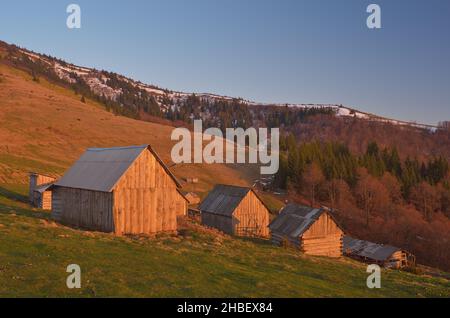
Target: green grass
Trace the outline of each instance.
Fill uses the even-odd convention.
[[[260,198],[262,199],[272,214],[277,214],[281,209],[284,205],[284,203],[278,199],[273,195],[266,193],[259,193]]]
[[[0,153],[0,162],[7,165],[10,169],[17,170],[35,171],[43,172],[53,174],[62,174],[64,170],[62,167],[45,162],[41,161],[5,153]]]
[[[27,297],[214,297],[365,297],[449,297],[450,284],[448,280],[411,274],[397,271],[382,271],[382,288],[378,290],[367,289],[365,266],[349,259],[335,260],[302,256],[293,251],[274,247],[265,241],[236,239],[217,235],[200,229],[198,225],[191,225],[181,232],[179,237],[162,237],[154,239],[120,238],[107,234],[84,232],[52,224],[48,213],[30,209],[26,203],[26,186],[1,186],[0,193],[0,296]],[[82,270],[82,289],[70,290],[64,285],[67,277],[66,266],[74,263],[80,265]]]
[[[27,144],[24,148],[29,152],[33,153],[37,157],[41,159],[41,160],[45,160],[46,162],[50,162],[59,167],[65,167],[70,166],[70,160],[59,160],[48,154],[44,148],[38,145],[31,144]],[[44,167],[39,167],[42,168]],[[57,168],[60,169],[62,168]]]

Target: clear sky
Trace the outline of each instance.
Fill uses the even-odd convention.
[[[264,102],[317,103],[336,103],[395,118],[430,123],[450,119],[450,1],[446,0],[303,0],[130,0],[126,1],[104,0],[52,0],[30,1],[1,1],[0,8],[0,39],[35,51],[52,55],[80,65],[117,72],[160,87],[189,92],[210,92]],[[82,11],[82,29],[70,31],[66,26],[66,7],[71,3],[80,4]],[[366,25],[366,8],[371,3],[380,4],[382,11],[382,30],[369,30]]]

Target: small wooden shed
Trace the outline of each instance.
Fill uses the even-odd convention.
[[[56,178],[49,176],[33,172],[31,172],[29,176],[30,176],[29,187],[29,200],[32,206],[41,209],[47,210],[51,210],[52,197],[52,193],[50,188],[52,184],[56,181]]]
[[[206,226],[216,228],[225,233],[232,235],[254,237],[269,237],[268,227],[269,223],[269,210],[253,189],[245,187],[240,187],[228,185],[217,185],[208,195],[199,206],[202,224]]]
[[[177,215],[186,215],[188,203],[180,191],[180,184],[156,153],[149,145],[116,148],[98,148],[88,149],[63,177],[53,185],[52,215],[54,219],[62,223],[87,229],[105,232],[112,232],[118,235],[131,234],[135,235],[144,234],[150,235],[162,232],[175,232],[177,228]]]
[[[333,257],[341,257],[343,253],[343,238],[344,232],[335,220],[329,209],[325,208],[315,208],[293,204],[288,204],[272,222],[269,226],[271,234],[271,239],[273,243],[279,246],[292,246],[309,255]]]
[[[189,205],[194,205],[199,204],[201,200],[199,196],[196,193],[192,192],[186,192],[188,193],[184,193],[184,195],[189,202]]]
[[[388,245],[384,245],[362,240],[355,239],[346,235],[344,238],[344,255],[366,263],[377,264],[386,268],[392,268],[399,269],[415,265],[416,260],[414,255],[400,248]]]

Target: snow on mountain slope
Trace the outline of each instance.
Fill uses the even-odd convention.
[[[23,49],[19,50],[33,61],[39,60],[47,65],[54,70],[55,74],[62,80],[68,83],[74,83],[80,78],[90,87],[91,91],[99,96],[103,96],[111,100],[116,101],[123,92],[121,88],[113,88],[108,84],[111,79],[108,72],[95,70],[91,68],[81,67]],[[297,104],[275,103],[263,103],[240,99],[238,99],[240,102],[249,106],[274,106],[296,108],[325,108],[334,110],[337,117],[351,117],[365,120],[382,122],[397,125],[405,125],[423,129],[434,130],[439,128],[435,126],[398,120],[387,118],[364,112],[345,106],[334,104]],[[177,107],[194,93],[179,92],[163,89],[153,85],[149,85],[117,74],[113,74],[122,81],[142,90],[153,96],[161,109],[164,113],[171,107]],[[232,97],[208,93],[194,94],[205,102],[224,101],[231,101],[237,99]]]

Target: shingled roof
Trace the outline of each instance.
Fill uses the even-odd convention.
[[[169,175],[174,181],[178,187],[182,186],[152,148],[149,145],[121,147],[111,148],[89,148],[81,157],[66,173],[61,179],[53,185],[58,186],[104,192],[111,192],[121,177],[144,150],[148,149],[155,157]]]
[[[344,253],[366,258],[377,261],[385,261],[389,259],[394,253],[402,249],[393,246],[374,243],[367,241],[360,240],[347,236],[345,236],[343,240],[344,249]]]
[[[254,191],[250,188],[246,187],[242,187],[227,185],[216,185],[215,187],[202,202],[199,207],[199,211],[226,216],[231,216],[240,203],[250,191]]]
[[[315,208],[294,204],[289,204],[282,209],[279,215],[272,222],[269,227],[272,232],[277,232],[283,235],[295,238],[302,236],[310,227],[313,223],[317,221],[323,213],[327,213],[330,211],[325,208]],[[330,214],[331,218],[333,216]]]

